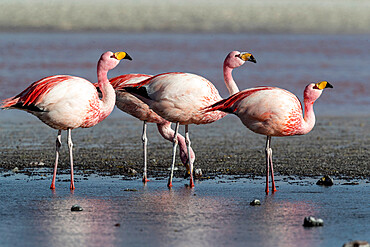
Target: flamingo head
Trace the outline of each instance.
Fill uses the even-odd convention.
[[[233,69],[239,67],[245,63],[247,61],[251,62],[256,63],[256,60],[252,54],[247,52],[245,52],[233,51],[229,53],[225,59],[224,64],[224,65]]]
[[[320,81],[322,82],[315,83],[311,83],[308,85],[306,87],[304,91],[304,100],[308,102],[315,102],[320,96],[321,95],[324,88],[333,88],[333,87],[329,82],[325,81]]]
[[[109,51],[102,54],[100,59],[98,63],[98,66],[100,66],[106,70],[110,70],[114,68],[119,64],[120,60],[125,59],[132,60],[132,58],[125,52],[116,52],[114,53],[110,51]]]

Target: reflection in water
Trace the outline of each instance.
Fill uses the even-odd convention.
[[[71,246],[241,246],[337,246],[347,241],[349,237],[365,237],[367,220],[363,215],[369,215],[369,209],[362,208],[347,210],[347,206],[338,207],[334,205],[341,203],[343,196],[360,196],[355,187],[350,191],[342,186],[337,192],[314,185],[310,186],[288,185],[281,182],[280,191],[263,199],[261,187],[263,180],[228,180],[219,184],[214,180],[201,182],[194,190],[180,186],[171,190],[166,189],[164,181],[152,181],[144,188],[140,180],[126,181],[109,178],[91,178],[81,181],[74,193],[69,192],[68,181],[60,183],[60,187],[54,192],[45,189],[47,180],[14,180],[0,177],[2,188],[0,195],[1,204],[0,209],[1,214],[0,228],[2,239],[8,246]],[[310,215],[318,216],[326,221],[324,227],[307,229],[302,226],[303,218]],[[329,223],[338,215],[347,215],[346,226]],[[260,198],[263,205],[254,207],[249,205],[250,200]],[[72,212],[70,207],[77,203],[85,209],[80,212]],[[338,229],[347,233],[338,237]],[[131,188],[138,191],[126,191],[125,188]],[[332,201],[325,200],[329,194]],[[356,213],[363,218],[355,217]]]

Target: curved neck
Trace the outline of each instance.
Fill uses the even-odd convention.
[[[240,91],[232,76],[232,71],[233,69],[228,66],[227,66],[224,64],[223,66],[224,80],[227,88],[229,92],[230,96]]]
[[[105,68],[99,63],[98,62],[97,74],[99,87],[102,93],[102,97],[101,102],[102,102],[101,109],[101,121],[105,118],[111,113],[113,109],[115,104],[116,96],[115,92],[107,77],[108,70]]]
[[[311,131],[315,124],[315,116],[314,112],[313,107],[314,102],[312,101],[304,100],[304,117],[303,121],[304,123],[301,130],[301,134],[306,134]]]
[[[175,130],[171,129],[171,123],[167,121],[163,123],[157,123],[157,126],[158,130],[162,136],[163,137],[167,140],[168,140],[172,142],[174,141]],[[178,133],[177,135],[177,139],[180,151],[180,156],[183,164],[185,165],[187,162],[187,147],[185,139],[182,135]],[[190,150],[190,155],[193,162],[195,159],[195,155],[191,147]]]

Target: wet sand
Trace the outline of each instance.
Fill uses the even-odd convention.
[[[284,137],[272,138],[272,143],[275,174],[287,176],[301,176],[306,177],[319,176],[328,174],[338,178],[346,179],[357,178],[370,179],[369,149],[370,141],[369,129],[370,117],[340,117],[318,116],[314,129],[306,136]],[[142,149],[141,138],[142,122],[122,113],[116,109],[108,119],[92,128],[88,129],[77,129],[71,132],[74,145],[74,153],[75,173],[82,175],[86,174],[134,176],[140,177],[142,172]],[[265,137],[254,133],[244,127],[238,118],[232,115],[212,124],[201,126],[190,126],[190,136],[196,156],[195,168],[201,168],[204,178],[220,175],[234,175],[261,176],[265,175],[264,151]],[[0,170],[5,171],[11,170],[17,167],[19,172],[27,174],[34,174],[35,170],[30,168],[53,168],[55,151],[55,140],[57,131],[46,126],[34,117],[26,113],[17,111],[3,111],[0,123]],[[148,146],[148,177],[166,177],[170,166],[172,143],[165,140],[160,136],[154,124],[149,124],[147,135],[149,139]],[[66,133],[62,132],[62,147],[58,173],[69,173],[69,165],[68,150],[66,142]],[[185,169],[177,155],[175,176],[182,177]],[[180,133],[185,130],[180,126]],[[133,168],[138,174],[132,173]]]

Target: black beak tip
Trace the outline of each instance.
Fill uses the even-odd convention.
[[[333,86],[328,82],[326,86],[328,88],[333,88]]]
[[[249,60],[250,61],[254,63],[257,63],[256,59],[252,56],[251,56]]]
[[[124,59],[126,59],[132,61],[132,57],[128,54],[126,52],[126,55]]]

